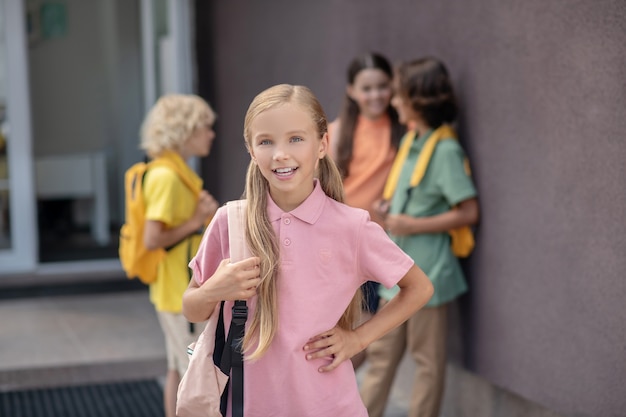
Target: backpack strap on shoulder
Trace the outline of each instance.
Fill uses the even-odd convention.
[[[243,417],[243,388],[244,384],[243,339],[245,332],[245,326],[248,316],[248,308],[245,300],[236,300],[232,310],[232,317],[227,339],[220,363],[220,370],[227,375],[231,375],[228,385],[232,386],[232,417]],[[227,202],[230,258],[231,262],[237,262],[250,256],[250,252],[245,239],[246,200],[239,200]],[[228,386],[221,398],[221,413],[226,416],[228,393]]]
[[[160,157],[154,159],[148,163],[148,167],[157,166],[164,166],[170,169],[175,172],[180,179],[192,192],[197,193],[201,191],[201,189],[196,182],[192,180],[186,172],[177,165],[175,161],[172,161],[165,157]]]

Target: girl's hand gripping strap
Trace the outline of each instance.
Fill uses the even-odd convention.
[[[220,366],[223,373],[232,375],[229,383],[232,387],[232,417],[243,417],[243,362],[242,341],[245,331],[245,324],[248,314],[246,300],[236,300],[232,310],[232,318],[225,349]],[[251,256],[245,238],[246,200],[235,200],[227,203],[230,259],[231,263],[240,261]],[[228,389],[226,389],[221,400],[221,413],[226,416]]]

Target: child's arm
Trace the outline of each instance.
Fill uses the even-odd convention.
[[[195,276],[191,279],[188,287],[183,296],[183,315],[191,322],[200,322],[209,318],[218,302],[225,300],[246,300],[255,295],[256,289],[260,282],[259,269],[260,258],[256,257],[251,257],[238,262],[231,264],[229,259],[222,260],[214,274],[200,286],[196,280]]]
[[[175,227],[167,228],[163,222],[152,220],[147,220],[145,226],[143,239],[145,247],[150,250],[169,247],[180,242],[187,237],[200,229],[208,218],[214,215],[219,206],[216,200],[206,191],[202,190],[199,195],[198,202],[193,215],[185,222]]]
[[[473,225],[477,223],[479,216],[479,212],[478,203],[476,198],[471,198],[461,202],[458,206],[451,210],[437,215],[426,217],[414,217],[405,214],[389,215],[385,219],[385,229],[390,233],[397,236],[427,233],[436,233],[445,232],[459,227]]]
[[[354,330],[350,331],[337,327],[313,337],[304,347],[308,360],[329,356],[333,356],[334,360],[329,365],[319,368],[319,372],[327,372],[333,370],[342,362],[350,358],[367,347],[371,343],[401,324],[426,304],[433,294],[433,287],[429,279],[415,264],[397,284],[400,288],[400,292],[368,321],[364,323]]]

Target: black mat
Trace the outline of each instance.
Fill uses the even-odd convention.
[[[127,382],[33,390],[0,393],[0,416],[7,417],[164,417],[162,388],[156,380]]]
[[[93,294],[111,293],[129,291],[148,291],[148,286],[144,284],[138,279],[128,279],[122,277],[119,279],[111,280],[65,283],[61,284],[51,284],[49,285],[39,284],[11,287],[2,287],[0,284],[0,300],[9,299],[65,296]]]

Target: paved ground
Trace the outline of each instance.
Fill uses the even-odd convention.
[[[45,387],[150,378],[161,378],[165,371],[165,355],[163,337],[145,289],[112,293],[103,293],[62,296],[45,296],[0,300],[0,392],[26,388]],[[408,401],[408,389],[411,380],[412,364],[405,360],[398,377],[385,417],[405,417]]]

